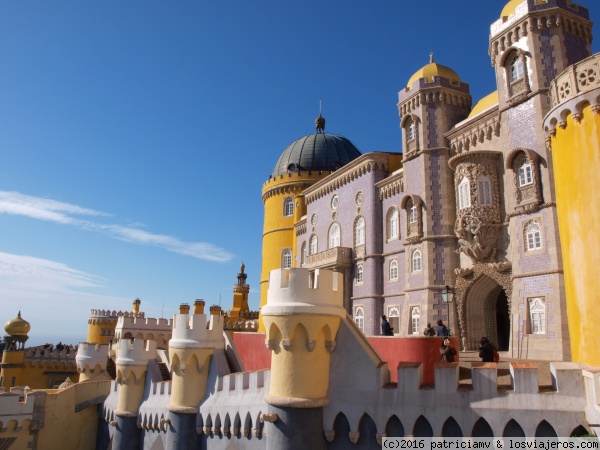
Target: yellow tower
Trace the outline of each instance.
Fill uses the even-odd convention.
[[[265,306],[267,299],[269,271],[280,268],[291,268],[301,265],[297,254],[301,251],[295,244],[295,225],[304,220],[305,208],[302,192],[307,188],[347,163],[360,156],[360,151],[346,138],[324,133],[325,120],[321,115],[316,121],[316,133],[305,136],[291,143],[280,156],[268,181],[263,184],[262,197],[265,209],[263,235],[260,307]],[[265,331],[261,320],[258,331]]]
[[[317,270],[311,275],[307,269],[295,269],[287,270],[280,269],[271,271],[268,294],[268,302],[262,311],[266,332],[266,345],[272,352],[270,391],[265,400],[272,405],[284,407],[303,408],[321,407],[327,404],[327,392],[329,384],[329,374],[330,354],[335,348],[335,340],[341,318],[347,316],[343,304],[343,274],[327,270]]]
[[[551,83],[550,92],[553,108],[544,120],[544,126],[552,152],[560,236],[562,245],[567,308],[572,357],[574,361],[600,367],[600,342],[596,328],[597,298],[600,291],[598,236],[597,226],[600,222],[600,211],[597,206],[600,188],[600,106],[598,102],[600,87],[588,77],[600,65],[600,52],[568,68]]]
[[[4,327],[6,334],[4,338],[6,345],[5,349],[2,355],[2,362],[0,365],[0,374],[1,386],[8,392],[10,388],[19,385],[23,384],[23,372],[25,365],[25,352],[24,345],[28,338],[28,333],[30,330],[30,323],[21,318],[21,312],[19,311],[17,317],[7,322]]]
[[[115,339],[115,331],[118,321],[118,317],[122,316],[139,317],[144,317],[144,313],[140,311],[141,300],[138,298],[133,301],[132,310],[131,312],[113,311],[108,310],[92,309],[88,321],[88,330],[87,343],[103,344],[108,344],[111,340]]]

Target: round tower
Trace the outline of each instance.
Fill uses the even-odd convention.
[[[325,133],[325,119],[321,116],[315,121],[316,133],[302,137],[291,143],[280,156],[270,177],[263,185],[262,198],[265,209],[263,234],[260,306],[264,306],[267,300],[268,280],[270,271],[279,268],[288,268],[295,267],[296,248],[294,247],[295,233],[294,225],[297,221],[296,208],[303,210],[302,200],[297,199],[305,189],[361,155],[360,151],[346,138]],[[262,320],[258,330],[264,331]]]
[[[4,327],[6,333],[4,340],[6,345],[2,357],[2,362],[0,365],[0,378],[2,381],[2,386],[6,392],[10,391],[10,388],[22,384],[25,356],[25,351],[24,347],[25,343],[28,339],[28,333],[31,329],[29,322],[21,318],[21,312],[19,311],[17,317],[7,322]]]
[[[267,306],[263,307],[263,319],[266,330],[266,346],[272,351],[270,389],[264,400],[271,405],[270,412],[277,415],[276,423],[269,427],[267,448],[280,449],[311,448],[327,448],[323,437],[322,408],[328,404],[327,392],[329,386],[330,354],[335,348],[335,341],[341,318],[347,316],[343,304],[343,275],[329,270],[317,270],[312,274],[306,269],[272,270],[270,274]]]
[[[189,314],[189,306],[185,304],[181,305],[179,314],[175,315],[173,321],[173,336],[169,343],[169,354],[172,372],[172,387],[169,407],[172,429],[178,432],[168,434],[168,448],[179,449],[196,448],[199,444],[199,436],[196,432],[196,417],[200,403],[205,396],[209,369],[211,358],[216,349],[224,349],[223,328],[224,321],[219,306],[210,308],[210,322],[207,329],[207,318],[204,312],[205,303],[201,300],[195,300],[193,314]]]
[[[120,450],[141,449],[140,435],[137,425],[138,408],[143,398],[145,386],[145,381],[149,360],[156,359],[157,354],[156,347],[156,341],[150,340],[146,341],[129,339],[121,339],[117,345],[116,369],[117,373],[116,381],[119,386],[117,408],[115,412],[117,424],[117,431],[114,436],[113,449]]]
[[[550,96],[553,108],[545,118],[544,127],[551,150],[556,193],[559,231],[561,242],[571,351],[573,361],[600,367],[600,341],[595,330],[595,319],[600,281],[597,270],[600,265],[600,255],[597,250],[597,231],[594,225],[600,223],[600,212],[596,206],[598,193],[600,189],[600,123],[600,88],[597,83],[590,81],[591,70],[597,70],[600,60],[600,52],[568,68],[553,81],[550,87]]]
[[[76,363],[79,374],[79,382],[85,381],[100,373],[105,372],[106,370],[108,358],[108,344],[91,344],[87,342],[79,342],[76,358]]]

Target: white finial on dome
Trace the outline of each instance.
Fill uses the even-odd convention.
[[[434,63],[434,53],[432,52],[430,52],[430,63]]]

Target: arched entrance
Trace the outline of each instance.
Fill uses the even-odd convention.
[[[508,295],[502,286],[495,280],[483,274],[476,279],[468,290],[466,297],[465,325],[467,338],[466,347],[470,350],[478,350],[481,336],[487,336],[499,350],[505,351],[509,349],[510,341],[510,311]]]

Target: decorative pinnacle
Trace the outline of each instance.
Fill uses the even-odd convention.
[[[430,63],[434,63],[434,53],[432,52],[430,52]]]

